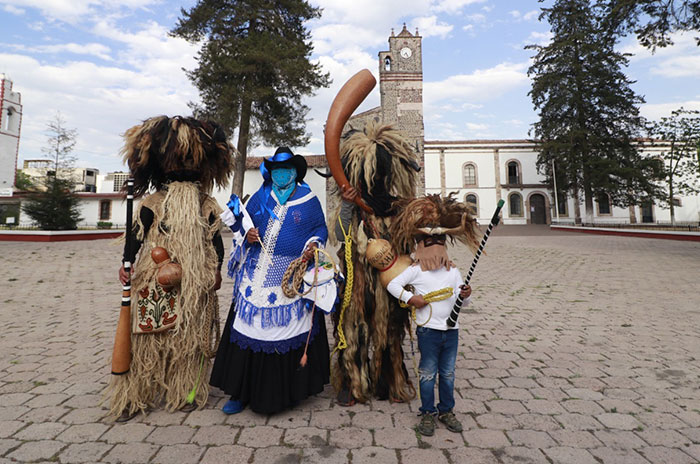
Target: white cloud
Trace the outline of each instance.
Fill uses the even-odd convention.
[[[690,100],[675,102],[671,102],[651,104],[643,104],[640,108],[641,115],[650,120],[658,120],[663,117],[670,117],[672,112],[682,107],[688,110],[700,110],[700,99]]]
[[[533,10],[528,12],[523,15],[523,19],[526,21],[530,21],[531,20],[536,19],[539,17],[540,11],[538,10]]]
[[[551,42],[553,35],[550,30],[546,32],[542,32],[532,31],[524,41],[511,45],[516,49],[522,49],[523,47],[532,45],[547,46]]]
[[[3,7],[3,10],[9,13],[17,15],[21,15],[25,14],[26,10],[13,5],[8,4]]]
[[[453,26],[447,23],[439,22],[438,21],[436,16],[431,16],[429,17],[421,17],[413,19],[413,23],[418,28],[421,35],[424,38],[435,36],[445,39],[453,29]]]
[[[528,84],[529,80],[526,73],[527,63],[503,63],[494,67],[483,70],[477,70],[470,74],[461,74],[452,76],[440,82],[425,82],[424,87],[425,105],[434,105],[441,101],[453,99],[461,102],[466,101],[471,103],[489,101],[501,96],[510,91]]]
[[[466,122],[468,123],[465,123],[466,128],[470,131],[476,131],[483,132],[490,128],[491,127],[487,124],[481,124]]]
[[[474,4],[484,3],[487,0],[441,0],[437,1],[434,7],[436,11],[441,12],[452,13],[456,13],[462,10],[466,6]]]
[[[509,12],[510,16],[516,19],[520,18],[521,14],[520,11],[516,10],[513,10]]]
[[[474,27],[474,25],[472,24],[468,24],[464,26],[463,25],[462,30],[463,30],[467,32],[473,31]]]
[[[651,68],[651,73],[655,75],[671,78],[686,77],[693,77],[700,78],[700,52],[694,56],[679,56],[667,59],[658,65]]]
[[[80,55],[94,56],[107,61],[111,60],[110,49],[105,45],[97,43],[80,44],[72,43],[45,45],[33,46],[28,46],[17,44],[2,44],[3,48],[30,53],[44,53],[48,54],[65,53],[70,53]]]
[[[0,2],[11,8],[32,8],[37,9],[50,20],[58,20],[73,24],[79,21],[80,18],[93,13],[99,9],[116,10],[123,8],[135,9],[145,7],[152,4],[158,3],[162,0],[0,0]]]
[[[480,13],[476,13],[474,14],[466,15],[465,18],[467,20],[476,23],[482,23],[486,22],[486,18],[487,19],[485,15]]]

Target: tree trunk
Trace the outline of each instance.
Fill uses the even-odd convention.
[[[589,176],[588,176],[586,167],[584,167],[583,179],[584,195],[585,206],[586,224],[593,224],[594,209],[593,204],[593,194]]]
[[[573,191],[574,201],[574,203],[575,224],[580,224],[582,223],[581,218],[580,203],[579,196],[579,190],[577,186],[576,186]]]
[[[239,133],[237,145],[238,154],[234,160],[234,175],[232,183],[232,193],[237,195],[239,198],[243,198],[243,190],[245,173],[246,167],[247,151],[250,135],[250,120],[252,103],[250,99],[246,98],[242,101],[241,114],[239,129]]]
[[[674,202],[673,177],[673,173],[671,172],[669,176],[669,198],[670,212],[671,224],[675,226],[675,207]]]

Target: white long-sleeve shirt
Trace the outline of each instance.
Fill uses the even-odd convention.
[[[405,303],[416,294],[423,295],[448,287],[452,287],[454,291],[450,298],[432,303],[416,310],[416,324],[439,330],[458,329],[458,323],[453,328],[448,326],[447,322],[463,282],[460,271],[456,267],[452,267],[449,271],[445,267],[431,271],[422,271],[419,265],[412,265],[392,280],[387,287],[388,292]],[[404,289],[405,285],[412,285],[415,289],[415,293]],[[462,308],[471,303],[471,296],[463,301]]]

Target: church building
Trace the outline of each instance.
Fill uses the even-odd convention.
[[[353,116],[348,124],[359,129],[369,118],[379,118],[385,123],[393,124],[407,137],[418,154],[423,168],[422,184],[416,190],[420,193],[448,195],[454,191],[459,199],[470,204],[480,222],[489,222],[499,200],[504,199],[506,204],[502,211],[503,224],[549,224],[553,222],[573,223],[575,218],[574,199],[560,193],[555,201],[553,194],[554,189],[537,170],[536,163],[538,154],[536,141],[524,139],[514,140],[425,140],[423,117],[423,82],[421,37],[417,31],[413,34],[404,27],[398,35],[391,33],[388,51],[380,51],[378,55],[381,106]],[[611,205],[610,198],[594,198],[594,223],[609,223],[670,222],[670,209],[651,204],[622,208]],[[700,222],[700,195],[674,197],[676,222]],[[657,156],[666,148],[666,144],[655,145],[640,141],[639,149],[647,156]],[[582,196],[580,205],[581,215],[585,218],[585,209]]]

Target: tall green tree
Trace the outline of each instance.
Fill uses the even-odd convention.
[[[700,192],[700,111],[688,110],[680,108],[671,113],[671,117],[662,117],[659,121],[653,122],[649,125],[649,134],[668,146],[668,149],[661,152],[664,165],[663,171],[667,187],[667,195],[664,200],[670,207],[671,222],[675,225],[675,208],[674,195],[679,194],[691,194]]]
[[[615,51],[615,36],[600,28],[600,10],[591,7],[588,0],[556,0],[550,8],[543,8],[540,18],[549,22],[553,36],[550,44],[525,47],[537,51],[528,73],[532,80],[532,88],[529,93],[540,118],[533,126],[534,136],[539,139],[538,169],[551,179],[553,159],[556,167],[558,189],[571,193],[575,201],[576,222],[580,222],[579,199],[582,193],[585,199],[586,223],[593,220],[593,200],[607,195],[613,205],[623,206],[653,198],[659,191],[654,181],[659,176],[657,163],[640,155],[634,138],[640,134],[644,124],[637,106],[645,101],[630,88],[631,83],[622,70],[629,63],[625,55]]]
[[[309,108],[302,103],[302,97],[312,95],[316,88],[329,86],[329,75],[322,73],[320,64],[311,62],[312,44],[305,22],[320,17],[321,10],[312,6],[305,0],[200,0],[189,11],[182,9],[180,19],[171,34],[202,45],[197,57],[198,67],[186,73],[199,90],[202,105],[190,104],[196,116],[211,117],[228,129],[231,134],[237,128],[238,136],[232,192],[241,196],[248,146],[259,141],[269,145],[302,146],[308,144],[309,136],[306,132],[306,118]]]
[[[22,208],[43,230],[69,230],[76,229],[80,220],[79,199],[73,191],[75,186],[72,175],[72,168],[76,159],[72,153],[76,143],[77,131],[66,127],[66,123],[60,113],[56,113],[47,124],[47,145],[41,150],[53,160],[52,167],[42,181],[43,189],[33,193],[29,200],[23,204]]]
[[[614,31],[625,33],[633,31],[642,45],[653,50],[673,44],[670,34],[681,31],[700,31],[700,0],[600,0],[599,4],[604,8],[606,26]],[[700,37],[696,37],[696,41],[700,47]]]

